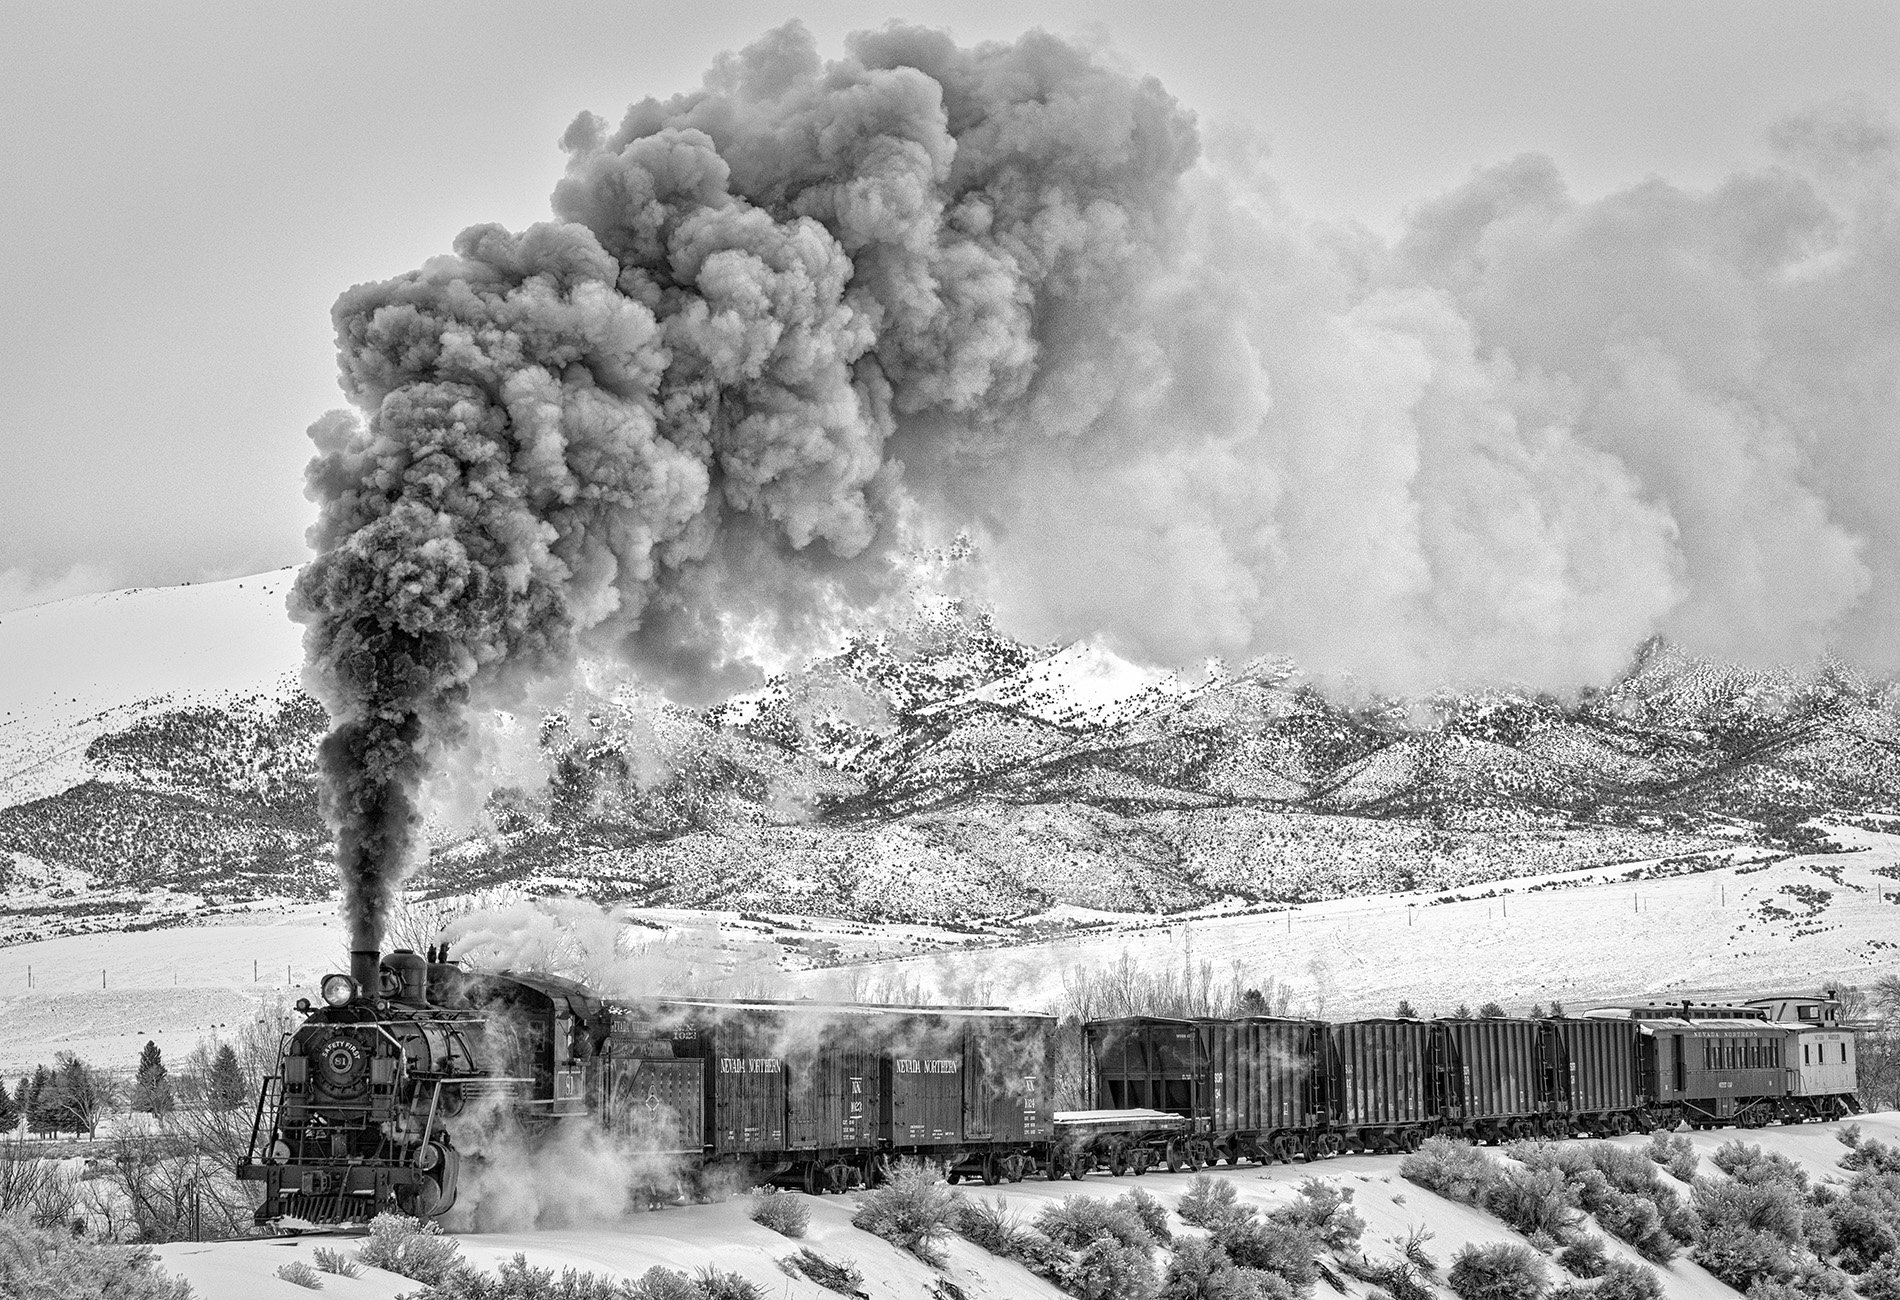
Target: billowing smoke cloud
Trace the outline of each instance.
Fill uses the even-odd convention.
[[[1894,134],[1845,110],[1792,123],[1776,135],[1781,161],[1704,196],[1654,182],[1589,205],[1571,198],[1547,161],[1519,159],[1420,209],[1396,246],[1287,212],[1246,139],[1211,140],[1161,86],[1044,33],[973,49],[910,26],[857,35],[828,63],[796,23],[717,63],[699,92],[572,124],[552,221],[517,233],[483,225],[412,275],[349,290],[336,307],[344,384],[355,410],[319,422],[310,485],[323,510],[292,606],[306,626],[310,681],[336,720],[321,757],[356,939],[373,945],[392,885],[417,857],[418,785],[464,739],[469,708],[507,702],[585,653],[616,654],[672,693],[712,695],[741,679],[758,649],[808,646],[893,588],[904,551],[970,534],[1004,626],[1031,639],[1097,634],[1153,662],[1277,653],[1389,687],[1476,677],[1562,687],[1605,676],[1658,630],[1713,652],[1756,658],[1810,655],[1830,645],[1887,662],[1899,602],[1900,536],[1888,521],[1899,447]]]

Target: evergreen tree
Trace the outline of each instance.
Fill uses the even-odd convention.
[[[1545,1018],[1545,1013],[1541,1003],[1539,1004],[1534,1004],[1529,1014],[1531,1019],[1541,1019]]]
[[[1550,1016],[1553,1018],[1561,1018],[1565,1016],[1565,1012],[1563,1006],[1559,1001],[1553,1000],[1550,1006]]]
[[[130,1105],[132,1110],[161,1115],[168,1113],[173,1107],[171,1085],[161,1051],[155,1042],[148,1040],[141,1053],[137,1067]]]
[[[1416,1019],[1420,1018],[1408,999],[1400,999],[1394,1014],[1398,1019]]]
[[[1506,1018],[1506,1012],[1499,1003],[1490,1000],[1481,1006],[1478,1013],[1479,1018],[1492,1019],[1499,1019]]]
[[[26,1112],[30,1131],[45,1134],[56,1131],[58,1119],[53,1107],[55,1092],[51,1072],[43,1065],[36,1065],[27,1094]]]
[[[219,1045],[213,1057],[209,1075],[205,1083],[205,1098],[207,1105],[214,1109],[228,1110],[243,1106],[247,1100],[248,1088],[234,1048],[229,1043]]]
[[[1472,1012],[1468,1005],[1461,1002],[1453,1012],[1453,1018],[1460,1019],[1469,1019],[1473,1018]]]
[[[4,1085],[4,1079],[0,1079],[0,1134],[10,1133],[17,1124],[19,1116],[15,1109],[11,1094],[9,1094]]]
[[[57,1054],[49,1090],[54,1097],[49,1106],[57,1129],[96,1135],[98,1125],[116,1100],[110,1081],[69,1051]]]
[[[23,1074],[18,1082],[12,1098],[12,1108],[16,1124],[29,1118],[30,1105],[30,1076]]]

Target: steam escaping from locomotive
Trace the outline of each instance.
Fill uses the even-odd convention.
[[[1562,687],[1605,678],[1657,631],[1748,660],[1811,656],[1831,646],[1883,666],[1900,640],[1900,538],[1886,493],[1900,467],[1892,375],[1900,372],[1900,147],[1892,130],[1843,108],[1788,123],[1775,165],[1699,196],[1657,182],[1589,204],[1571,197],[1546,159],[1519,159],[1420,209],[1396,245],[1289,214],[1246,139],[1209,134],[1156,82],[1046,33],[965,50],[941,33],[900,25],[858,35],[829,63],[794,23],[717,62],[699,92],[634,105],[616,126],[585,113],[568,130],[553,220],[518,232],[477,225],[414,273],[347,291],[334,311],[349,409],[318,421],[308,489],[321,508],[291,607],[306,629],[307,682],[333,716],[319,761],[355,950],[376,951],[396,885],[420,858],[424,783],[467,738],[473,711],[508,706],[585,655],[619,659],[676,697],[709,697],[751,677],[762,648],[796,653],[894,592],[904,554],[969,532],[1003,625],[1033,640],[1098,633],[1132,656],[1165,664],[1273,653],[1396,688],[1464,677]]]

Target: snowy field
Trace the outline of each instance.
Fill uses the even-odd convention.
[[[1522,878],[1459,890],[1369,896],[1246,915],[1131,921],[1036,944],[906,959],[854,976],[860,985],[943,991],[1026,1007],[1054,1005],[1072,973],[1113,965],[1126,954],[1147,970],[1209,961],[1223,983],[1237,962],[1245,984],[1264,988],[1269,977],[1293,992],[1293,1010],[1332,1018],[1389,1014],[1402,997],[1428,1016],[1496,1000],[1515,1012],[1555,999],[1571,1009],[1617,1000],[1811,985],[1830,980],[1862,985],[1900,966],[1900,836],[1842,827],[1832,834],[1853,852],[1752,861],[1677,876],[1655,863],[1622,864],[1564,876]],[[836,983],[841,973],[829,970],[800,977],[814,988]]]
[[[971,1300],[1026,1300],[1063,1294],[1011,1262],[998,1260],[960,1238],[947,1244],[948,1267],[940,1273],[849,1224],[856,1197],[827,1197],[812,1200],[811,1229],[803,1242],[785,1239],[749,1221],[743,1200],[713,1205],[674,1207],[606,1222],[548,1230],[459,1235],[464,1257],[487,1267],[520,1251],[535,1265],[636,1277],[655,1264],[688,1272],[709,1264],[744,1274],[777,1300],[821,1300],[834,1294],[785,1274],[775,1262],[805,1244],[834,1260],[849,1261],[864,1273],[863,1291],[875,1300],[929,1300],[937,1278],[948,1278]],[[1466,1242],[1522,1241],[1515,1232],[1480,1211],[1441,1198],[1399,1178],[1397,1156],[1345,1156],[1311,1167],[1301,1164],[1216,1170],[1236,1183],[1240,1200],[1269,1210],[1293,1199],[1299,1181],[1314,1175],[1352,1189],[1355,1208],[1367,1223],[1362,1245],[1374,1259],[1397,1257],[1399,1241],[1418,1226],[1434,1234],[1426,1247],[1442,1264]],[[349,1238],[317,1237],[208,1244],[175,1243],[157,1248],[165,1267],[190,1281],[199,1300],[310,1300],[310,1293],[274,1276],[278,1267],[296,1258],[308,1262],[316,1245],[349,1250]],[[1835,1124],[1688,1134],[1704,1156],[1703,1173],[1714,1173],[1705,1155],[1735,1136],[1797,1160],[1814,1179],[1843,1179]],[[1173,1207],[1193,1176],[1152,1172],[1139,1180],[1093,1176],[1080,1182],[1026,1182],[997,1189],[1028,1219],[1048,1200],[1080,1195],[1116,1196],[1137,1184]],[[1736,1294],[1684,1256],[1658,1272],[1669,1300],[1730,1300]],[[323,1295],[336,1300],[389,1300],[418,1288],[411,1280],[367,1269],[355,1279],[325,1275]],[[1900,1114],[1888,1113],[1859,1120],[1864,1135],[1888,1142],[1900,1140]],[[1344,1278],[1348,1300],[1365,1300],[1369,1286]],[[1627,1246],[1605,1237],[1612,1256],[1642,1262]],[[1645,1138],[1628,1137],[1618,1144],[1639,1147]],[[1176,1220],[1170,1226],[1177,1232],[1195,1232]]]
[[[779,922],[674,909],[644,911],[630,941],[646,941],[659,926],[717,939],[725,961],[742,949],[757,955],[762,972],[808,994],[881,1000],[927,994],[1040,1009],[1060,1004],[1065,978],[1129,958],[1152,969],[1207,961],[1224,982],[1237,962],[1246,985],[1290,988],[1293,1010],[1334,1017],[1390,1013],[1402,997],[1427,1015],[1496,999],[1515,1012],[1556,999],[1572,1010],[1606,1001],[1844,982],[1863,985],[1900,964],[1900,837],[1846,827],[1833,834],[1856,851],[1732,865],[1697,873],[1647,878],[1657,864],[1632,864],[1464,890],[1457,902],[1434,902],[1445,894],[1384,895],[1312,904],[1274,912],[1175,918],[1094,913],[1067,918],[1090,926],[1062,939],[1018,945],[966,948],[972,937],[921,927],[787,919]],[[209,1033],[227,1033],[256,1014],[257,999],[312,997],[321,975],[344,964],[344,947],[331,904],[276,905],[223,914],[210,926],[72,936],[0,949],[0,1076],[11,1076],[62,1049],[105,1064],[130,1064],[149,1037],[172,1058]],[[799,970],[790,939],[821,939],[843,951],[923,954],[816,970]]]

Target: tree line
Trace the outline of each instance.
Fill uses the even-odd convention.
[[[200,1044],[187,1058],[184,1068],[174,1077],[155,1041],[147,1041],[131,1073],[129,1089],[122,1075],[89,1063],[70,1051],[57,1053],[51,1065],[40,1064],[20,1078],[10,1093],[0,1085],[0,1135],[23,1128],[29,1134],[54,1137],[67,1134],[95,1137],[102,1122],[121,1111],[164,1117],[181,1105],[226,1110],[244,1107],[253,1091],[233,1043]]]

